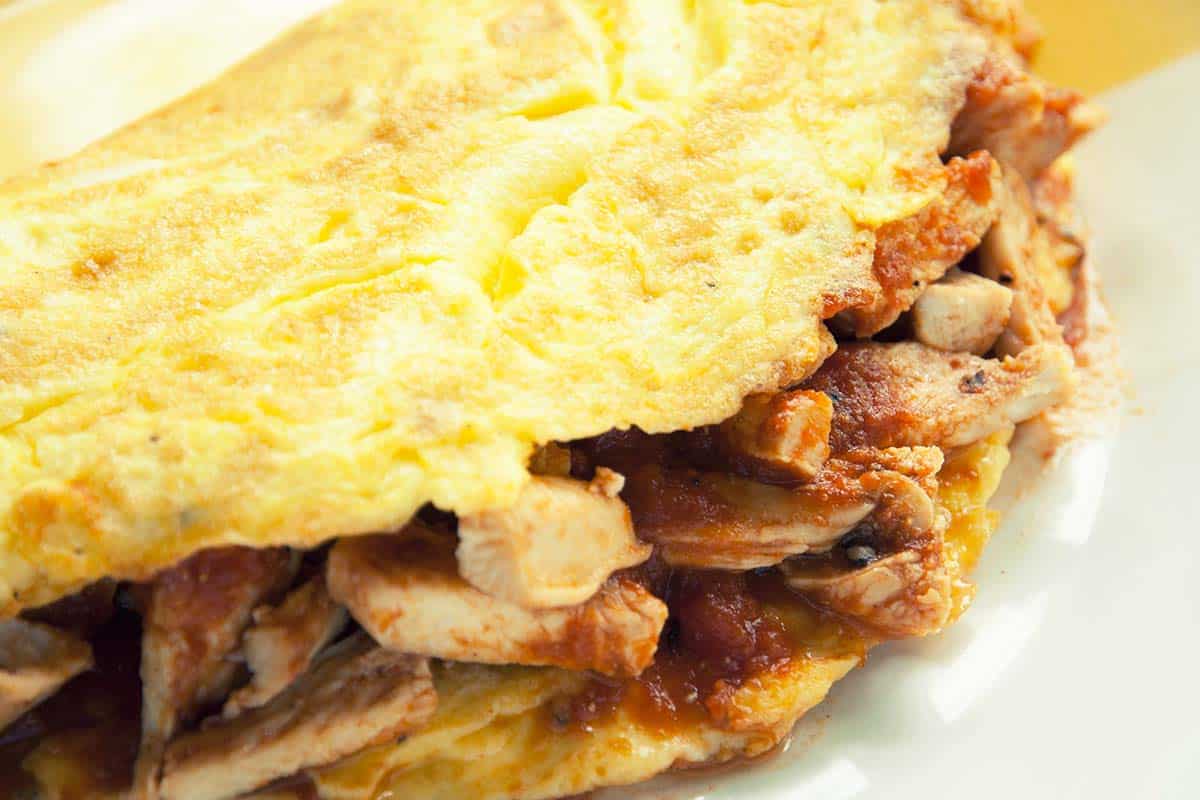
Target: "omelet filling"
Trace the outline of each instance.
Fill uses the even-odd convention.
[[[586,69],[538,90],[533,60],[515,57],[503,87],[483,60],[455,97],[436,96],[448,115],[487,101],[460,131],[521,129],[503,174],[455,221],[495,245],[461,287],[433,248],[409,272],[366,271],[349,283],[271,271],[280,294],[241,300],[128,356],[125,392],[79,390],[115,405],[84,426],[72,396],[44,402],[12,425],[96,428],[131,414],[170,428],[175,407],[154,393],[179,377],[170,342],[190,356],[184,374],[220,373],[220,391],[240,401],[248,363],[200,351],[196,342],[261,312],[311,355],[338,336],[308,325],[343,313],[345,326],[412,326],[443,370],[431,378],[384,346],[329,355],[380,380],[358,386],[378,402],[333,407],[314,389],[311,402],[356,423],[350,471],[331,471],[327,508],[291,424],[298,405],[221,414],[222,432],[270,419],[253,451],[239,451],[237,437],[210,440],[243,483],[268,472],[288,503],[259,508],[239,489],[221,506],[221,471],[189,472],[185,453],[159,473],[126,459],[104,486],[30,481],[12,517],[39,535],[20,538],[2,587],[13,616],[0,621],[0,794],[54,798],[121,797],[203,800],[249,797],[539,800],[641,781],[662,772],[769,752],[880,641],[935,634],[968,609],[974,589],[967,579],[998,519],[986,506],[1001,479],[1014,427],[1070,401],[1077,349],[1088,339],[1090,297],[1064,153],[1096,120],[1078,96],[1049,89],[1025,72],[1023,24],[993,3],[871,5],[829,2],[824,24],[798,14],[795,28],[900,36],[955,91],[921,169],[898,166],[910,153],[886,136],[869,92],[846,102],[863,113],[851,136],[821,104],[784,101],[800,78],[754,77],[762,96],[696,89],[728,67],[745,15],[717,13],[705,2],[668,16],[557,2],[498,17],[487,29],[487,54],[554,32],[564,61],[582,29]],[[757,144],[727,163],[719,150],[747,135],[738,115],[764,114],[750,130],[805,131],[804,141],[838,189],[779,194]],[[321,252],[351,226],[357,241],[391,235],[369,216],[382,208],[445,223],[444,198],[397,180],[370,196],[382,206],[328,216],[310,247]],[[352,307],[344,297],[395,277],[446,303],[405,317],[383,291]],[[400,115],[371,124],[380,160],[428,130]],[[486,328],[454,329],[481,290],[514,350],[496,353]],[[371,416],[393,407],[383,376],[396,368],[416,387],[399,424]],[[654,21],[688,24],[674,58],[640,40]],[[960,39],[932,56],[907,26],[934,20]],[[73,536],[113,567],[75,593],[82,575]],[[326,97],[321,112],[353,119],[378,96]],[[711,289],[730,281],[717,316],[706,315],[684,273]],[[522,397],[548,398],[566,380],[571,398],[544,420]],[[749,200],[771,209],[772,229],[722,228],[722,220],[757,218]],[[602,305],[538,305],[561,292],[603,296]],[[422,247],[458,239],[430,224],[412,224]],[[186,380],[175,399],[207,403],[209,384]],[[497,222],[482,212],[513,195],[523,210]],[[828,265],[758,273],[799,253]],[[164,505],[170,480],[195,497],[183,510]],[[495,397],[471,390],[473,370],[496,375]],[[30,477],[67,457],[18,457]],[[646,342],[665,318],[684,319],[668,340]],[[116,256],[84,263],[90,281],[119,264]],[[318,21],[300,41],[326,58]],[[364,0],[331,27],[379,10]],[[466,418],[495,419],[496,433],[456,424]],[[655,172],[661,158],[693,163],[668,175]],[[163,513],[146,517],[137,492],[151,494]],[[120,536],[147,546],[145,558],[121,551]],[[708,219],[696,211],[714,193],[725,199]],[[371,171],[360,151],[336,168]],[[54,563],[36,564],[33,541],[51,548]],[[549,131],[555,150],[521,148]],[[115,358],[99,340],[85,344],[96,359]],[[764,64],[743,52],[737,66],[749,74]],[[822,68],[839,74],[838,54],[823,54]],[[621,44],[602,53],[591,46],[598,36]],[[564,287],[547,278],[560,255]],[[521,368],[487,370],[501,356]],[[437,445],[411,445],[436,428]],[[474,165],[468,147],[447,157]],[[900,75],[889,91],[921,82]],[[595,327],[626,332],[591,339]]]

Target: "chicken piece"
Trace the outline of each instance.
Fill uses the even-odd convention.
[[[724,450],[735,458],[754,460],[765,470],[793,480],[809,480],[817,474],[830,455],[828,440],[832,415],[832,403],[825,394],[804,390],[793,390],[770,394],[758,394],[747,396],[738,414],[718,426],[718,435]]]
[[[631,474],[624,495],[630,507],[639,536],[655,544],[659,556],[671,566],[735,570],[753,569],[774,565],[788,557],[814,550],[826,550],[873,511],[876,503],[858,480],[859,469],[848,473],[837,465],[829,465],[814,481],[794,488],[768,485],[726,473],[648,464]]]
[[[952,267],[941,280],[933,284],[917,299],[912,309],[912,325],[915,338],[926,345],[948,352],[969,352],[980,356],[990,350],[1008,323],[1013,299],[1011,290],[994,281]]]
[[[614,571],[643,563],[653,550],[636,539],[628,508],[617,495],[623,484],[623,477],[601,466],[590,484],[567,478],[534,475],[521,492],[512,508],[464,515],[459,519],[457,556],[459,573],[473,586],[493,597],[529,608],[541,609],[577,605],[591,598]]]
[[[1026,180],[1032,180],[1082,137],[1103,123],[1105,116],[1102,110],[1088,103],[1077,93],[1048,87],[1011,60],[996,54],[987,59],[967,88],[965,104],[953,123],[950,146],[950,153],[962,154],[982,149],[988,151],[1000,162],[1012,167]]]
[[[1038,222],[1030,193],[1023,179],[1013,171],[1006,168],[999,197],[1000,215],[979,249],[979,266],[981,275],[1009,287],[1014,293],[1009,324],[995,345],[1000,355],[1015,355],[1031,345],[1043,343],[1062,343],[1061,330],[1043,288],[1043,275],[1052,280],[1061,269],[1046,230]]]
[[[859,337],[870,336],[894,323],[902,313],[908,310],[929,284],[940,279],[948,269],[977,247],[996,217],[994,197],[1000,173],[995,162],[987,152],[975,152],[965,158],[954,158],[945,166],[946,188],[940,197],[913,216],[884,225],[877,231],[872,271],[881,289],[871,303],[842,311],[832,321],[836,328]]]
[[[308,767],[324,765],[370,746],[393,740],[424,725],[436,710],[437,699],[427,659],[379,648],[364,634],[355,635],[327,651],[310,670],[269,702],[231,719],[218,719],[196,731],[179,737],[167,748],[161,790],[164,800],[221,800],[237,796]]]
[[[222,714],[228,718],[268,702],[308,669],[316,655],[344,629],[349,619],[347,612],[331,598],[326,588],[323,575],[318,575],[291,592],[278,606],[261,606],[254,611],[252,623],[243,636],[242,649],[252,676],[250,683],[237,691],[226,702]]]
[[[16,618],[0,620],[0,731],[56,691],[71,678],[92,666],[92,652],[87,643],[53,627]]]
[[[238,664],[228,658],[237,647],[255,608],[287,587],[295,573],[297,562],[285,547],[260,550],[243,547],[230,547],[203,551],[155,577],[146,594],[143,621],[141,674],[143,683],[142,714],[143,737],[135,771],[134,796],[146,800],[157,797],[158,776],[163,749],[177,727],[208,705],[222,700],[237,677]]]
[[[345,538],[337,542],[327,562],[327,579],[330,592],[377,641],[396,650],[452,660],[500,664],[554,665],[576,670],[588,669],[614,676],[636,675],[651,662],[668,612],[665,604],[630,579],[611,579],[583,605],[550,609],[529,609],[483,593],[458,576],[455,564],[452,540],[415,521],[398,534]]]
[[[1064,400],[1073,387],[1073,362],[1069,350],[1060,345],[1037,345],[1004,360],[984,359],[972,355],[946,353],[916,342],[883,343],[863,342],[843,346],[805,386],[830,394],[835,404],[830,443],[835,452],[861,447],[881,448],[930,444],[945,448],[969,444],[1013,423],[1021,422]]]

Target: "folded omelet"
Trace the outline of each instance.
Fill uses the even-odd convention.
[[[936,632],[970,604],[966,574],[997,522],[986,506],[1004,468],[1013,426],[1069,401],[1076,355],[1097,320],[1063,154],[1098,118],[1079,96],[1046,86],[1025,70],[1034,29],[1017,4],[998,0],[823,0],[783,4],[718,0],[351,0],[303,24],[214,83],[69,158],[0,184],[0,615],[0,639],[33,645],[0,660],[0,723],[17,732],[0,749],[46,795],[230,798],[257,790],[328,797],[551,798],[768,750],[879,640]],[[100,736],[112,770],[88,770]]]

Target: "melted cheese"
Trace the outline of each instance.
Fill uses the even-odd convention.
[[[460,512],[506,506],[528,477],[523,465],[534,443],[577,438],[632,424],[658,432],[720,421],[748,394],[803,377],[823,350],[821,319],[869,292],[874,228],[918,210],[942,189],[939,150],[983,46],[979,31],[946,0],[835,0],[804,4],[457,0],[447,3],[354,0],[300,27],[210,86],[65,161],[0,184],[0,613],[49,600],[102,575],[143,577],[197,549],[226,543],[310,545],[328,538],[394,527],[426,501]]]

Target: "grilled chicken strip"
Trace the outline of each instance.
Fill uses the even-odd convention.
[[[474,587],[501,600],[534,609],[579,605],[594,595],[613,572],[645,562],[652,549],[636,539],[628,508],[617,495],[624,483],[621,475],[600,467],[591,483],[551,476],[532,476],[512,508],[465,515],[459,518],[457,558],[459,573]]]
[[[917,341],[946,352],[968,352],[981,356],[990,350],[1009,322],[1013,300],[1013,292],[997,282],[953,267],[942,279],[929,287],[912,308],[912,329]]]
[[[946,190],[928,206],[913,216],[884,225],[877,232],[872,270],[882,289],[871,304],[840,312],[832,321],[835,327],[859,337],[870,336],[894,323],[902,313],[908,310],[929,284],[941,278],[947,270],[976,248],[996,217],[994,197],[1000,175],[998,166],[989,154],[981,151],[964,158],[954,158],[945,166]]]
[[[250,683],[237,691],[227,700],[222,712],[225,717],[235,717],[244,710],[262,705],[272,699],[308,669],[316,655],[344,629],[349,619],[347,612],[330,597],[325,585],[323,575],[318,575],[292,591],[278,606],[261,606],[254,611],[252,624],[243,635],[242,650],[252,675]]]
[[[52,694],[71,678],[92,666],[92,653],[88,644],[67,633],[46,625],[13,618],[0,621],[0,731],[30,709]]]
[[[340,539],[333,549],[326,568],[330,592],[377,641],[391,649],[452,660],[502,664],[553,665],[577,670],[588,669],[615,676],[637,675],[652,660],[668,608],[642,586],[628,579],[611,578],[591,599],[581,605],[548,609],[530,609],[483,593],[466,582],[457,572],[452,539],[413,521],[401,533]]]
[[[770,394],[757,394],[748,396],[737,414],[719,426],[717,435],[722,449],[735,459],[755,461],[756,472],[765,471],[788,479],[804,481],[817,475],[830,453],[828,440],[832,416],[832,405],[828,397],[822,393],[804,390],[793,390]]]
[[[328,650],[309,671],[266,704],[231,719],[221,719],[174,740],[167,749],[161,789],[164,800],[222,800],[232,798],[305,768],[327,764],[370,746],[393,740],[424,725],[436,710],[437,700],[427,659],[382,649],[361,632]]]
[[[845,345],[837,351],[808,383],[806,387],[828,393],[835,402],[831,444],[835,452],[864,446],[878,448],[924,445],[951,447],[971,443],[1005,427],[1030,418],[1067,397],[1073,381],[1071,352],[1061,345],[1037,345],[1004,360],[984,359],[972,355],[945,353],[922,344],[910,342],[890,343],[865,342]]]
[[[142,741],[135,773],[134,797],[157,798],[157,779],[164,746],[180,724],[194,716],[202,707],[222,700],[236,678],[238,665],[227,657],[236,649],[256,607],[285,589],[295,573],[296,561],[286,548],[261,549],[232,547],[202,551],[156,577],[148,589],[143,614],[142,662]]]
[[[986,60],[968,87],[965,104],[953,124],[949,152],[962,154],[982,149],[991,153],[999,162],[1011,166],[1026,180],[1033,179],[1082,137],[1104,122],[1104,114],[1099,108],[1087,103],[1077,93],[1051,88],[1016,64],[997,54]]]

